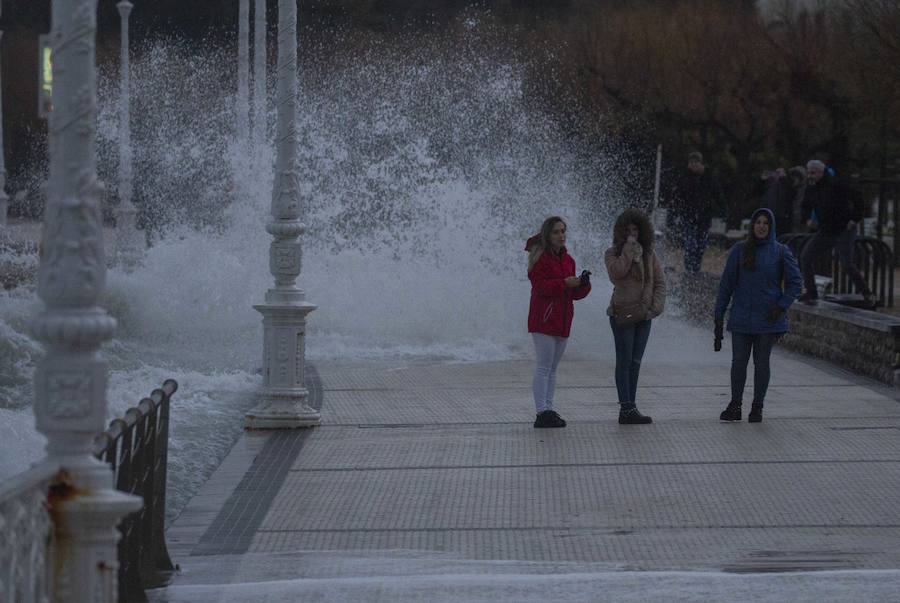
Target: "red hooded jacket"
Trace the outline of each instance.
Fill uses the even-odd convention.
[[[528,333],[541,333],[552,336],[569,337],[574,312],[574,300],[581,299],[587,296],[591,290],[591,283],[573,288],[567,288],[564,281],[566,277],[575,276],[575,262],[563,247],[559,255],[544,251],[528,274],[532,287],[528,321]]]

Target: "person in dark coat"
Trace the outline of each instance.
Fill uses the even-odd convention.
[[[536,366],[533,379],[533,392],[536,411],[535,428],[565,427],[566,423],[553,408],[553,402],[557,367],[565,350],[574,314],[574,300],[584,299],[590,292],[589,272],[580,277],[575,275],[575,261],[566,251],[566,224],[559,216],[553,216],[545,220],[539,233],[528,239],[525,249],[529,254],[528,263],[528,276],[532,286],[528,320],[528,330],[532,335],[536,352]]]
[[[681,229],[684,254],[684,270],[689,273],[696,273],[700,271],[703,256],[708,243],[708,235],[712,218],[720,212],[722,207],[722,195],[718,184],[703,162],[702,154],[696,151],[689,154],[687,170],[676,184],[672,206],[673,215],[676,226]]]
[[[867,303],[872,304],[872,293],[862,274],[853,261],[856,225],[863,220],[862,205],[854,203],[848,188],[826,172],[825,164],[818,160],[812,160],[807,163],[807,185],[804,193],[803,206],[803,214],[808,226],[817,232],[803,249],[801,256],[801,265],[805,290],[800,300],[805,303],[814,303],[819,296],[815,284],[814,262],[819,258],[828,254],[836,247],[842,268],[850,278],[856,290],[862,293]]]
[[[727,328],[732,334],[731,401],[720,415],[721,421],[740,421],[743,394],[751,352],[754,360],[754,394],[749,417],[749,422],[760,422],[770,375],[769,361],[772,348],[777,338],[788,331],[787,310],[801,293],[802,279],[796,260],[787,246],[777,242],[775,218],[771,210],[764,208],[755,211],[751,218],[751,230],[746,240],[733,246],[729,253],[719,286],[714,315],[716,352],[720,350],[726,311],[730,313]]]
[[[806,228],[805,220],[803,218],[803,202],[805,197],[806,179],[806,168],[801,165],[790,168],[787,173],[793,193],[792,206],[792,232],[804,232]]]
[[[764,174],[764,189],[761,199],[760,208],[771,208],[775,216],[777,226],[776,237],[792,232],[796,227],[794,219],[794,202],[796,195],[796,189],[792,181],[782,167]]]

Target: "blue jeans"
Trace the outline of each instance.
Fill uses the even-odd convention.
[[[533,380],[533,392],[535,407],[537,413],[553,409],[553,403],[556,379],[556,370],[567,346],[567,338],[551,336],[540,333],[532,333],[536,356],[536,365]]]
[[[641,362],[650,334],[652,320],[646,320],[632,325],[622,326],[617,325],[614,317],[610,317],[610,323],[614,337],[616,356],[615,379],[619,402],[624,407],[635,406],[637,384],[640,370]]]
[[[779,334],[775,333],[752,334],[732,332],[732,355],[731,378],[732,402],[741,403],[747,375],[747,368],[752,351],[754,363],[754,391],[753,404],[763,404],[770,378],[770,357],[773,346]]]
[[[702,259],[708,243],[708,231],[692,224],[684,224],[683,231],[683,240],[684,262],[685,271],[689,273],[697,273],[701,270]]]

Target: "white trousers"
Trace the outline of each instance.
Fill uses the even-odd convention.
[[[553,400],[555,387],[557,367],[564,353],[567,343],[567,338],[547,335],[539,333],[532,333],[536,354],[536,364],[533,381],[533,391],[535,406],[537,413],[553,409]]]

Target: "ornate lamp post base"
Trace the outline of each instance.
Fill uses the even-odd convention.
[[[53,506],[59,517],[56,547],[66,551],[65,555],[56,557],[62,561],[57,580],[60,590],[57,594],[59,601],[71,600],[118,601],[117,572],[119,564],[116,545],[121,536],[116,527],[125,515],[140,510],[143,505],[142,498],[110,489],[90,492],[69,500],[60,501]]]
[[[305,404],[306,394],[301,398],[281,398],[270,396],[265,396],[261,403],[245,415],[245,429],[289,429],[318,426],[320,422],[320,412]]]
[[[245,429],[286,429],[320,425],[320,413],[306,404],[309,393],[304,384],[305,337],[306,315],[316,309],[316,305],[300,300],[288,303],[266,303],[253,306],[263,315],[264,342],[263,373],[264,385],[260,404],[245,414]]]

